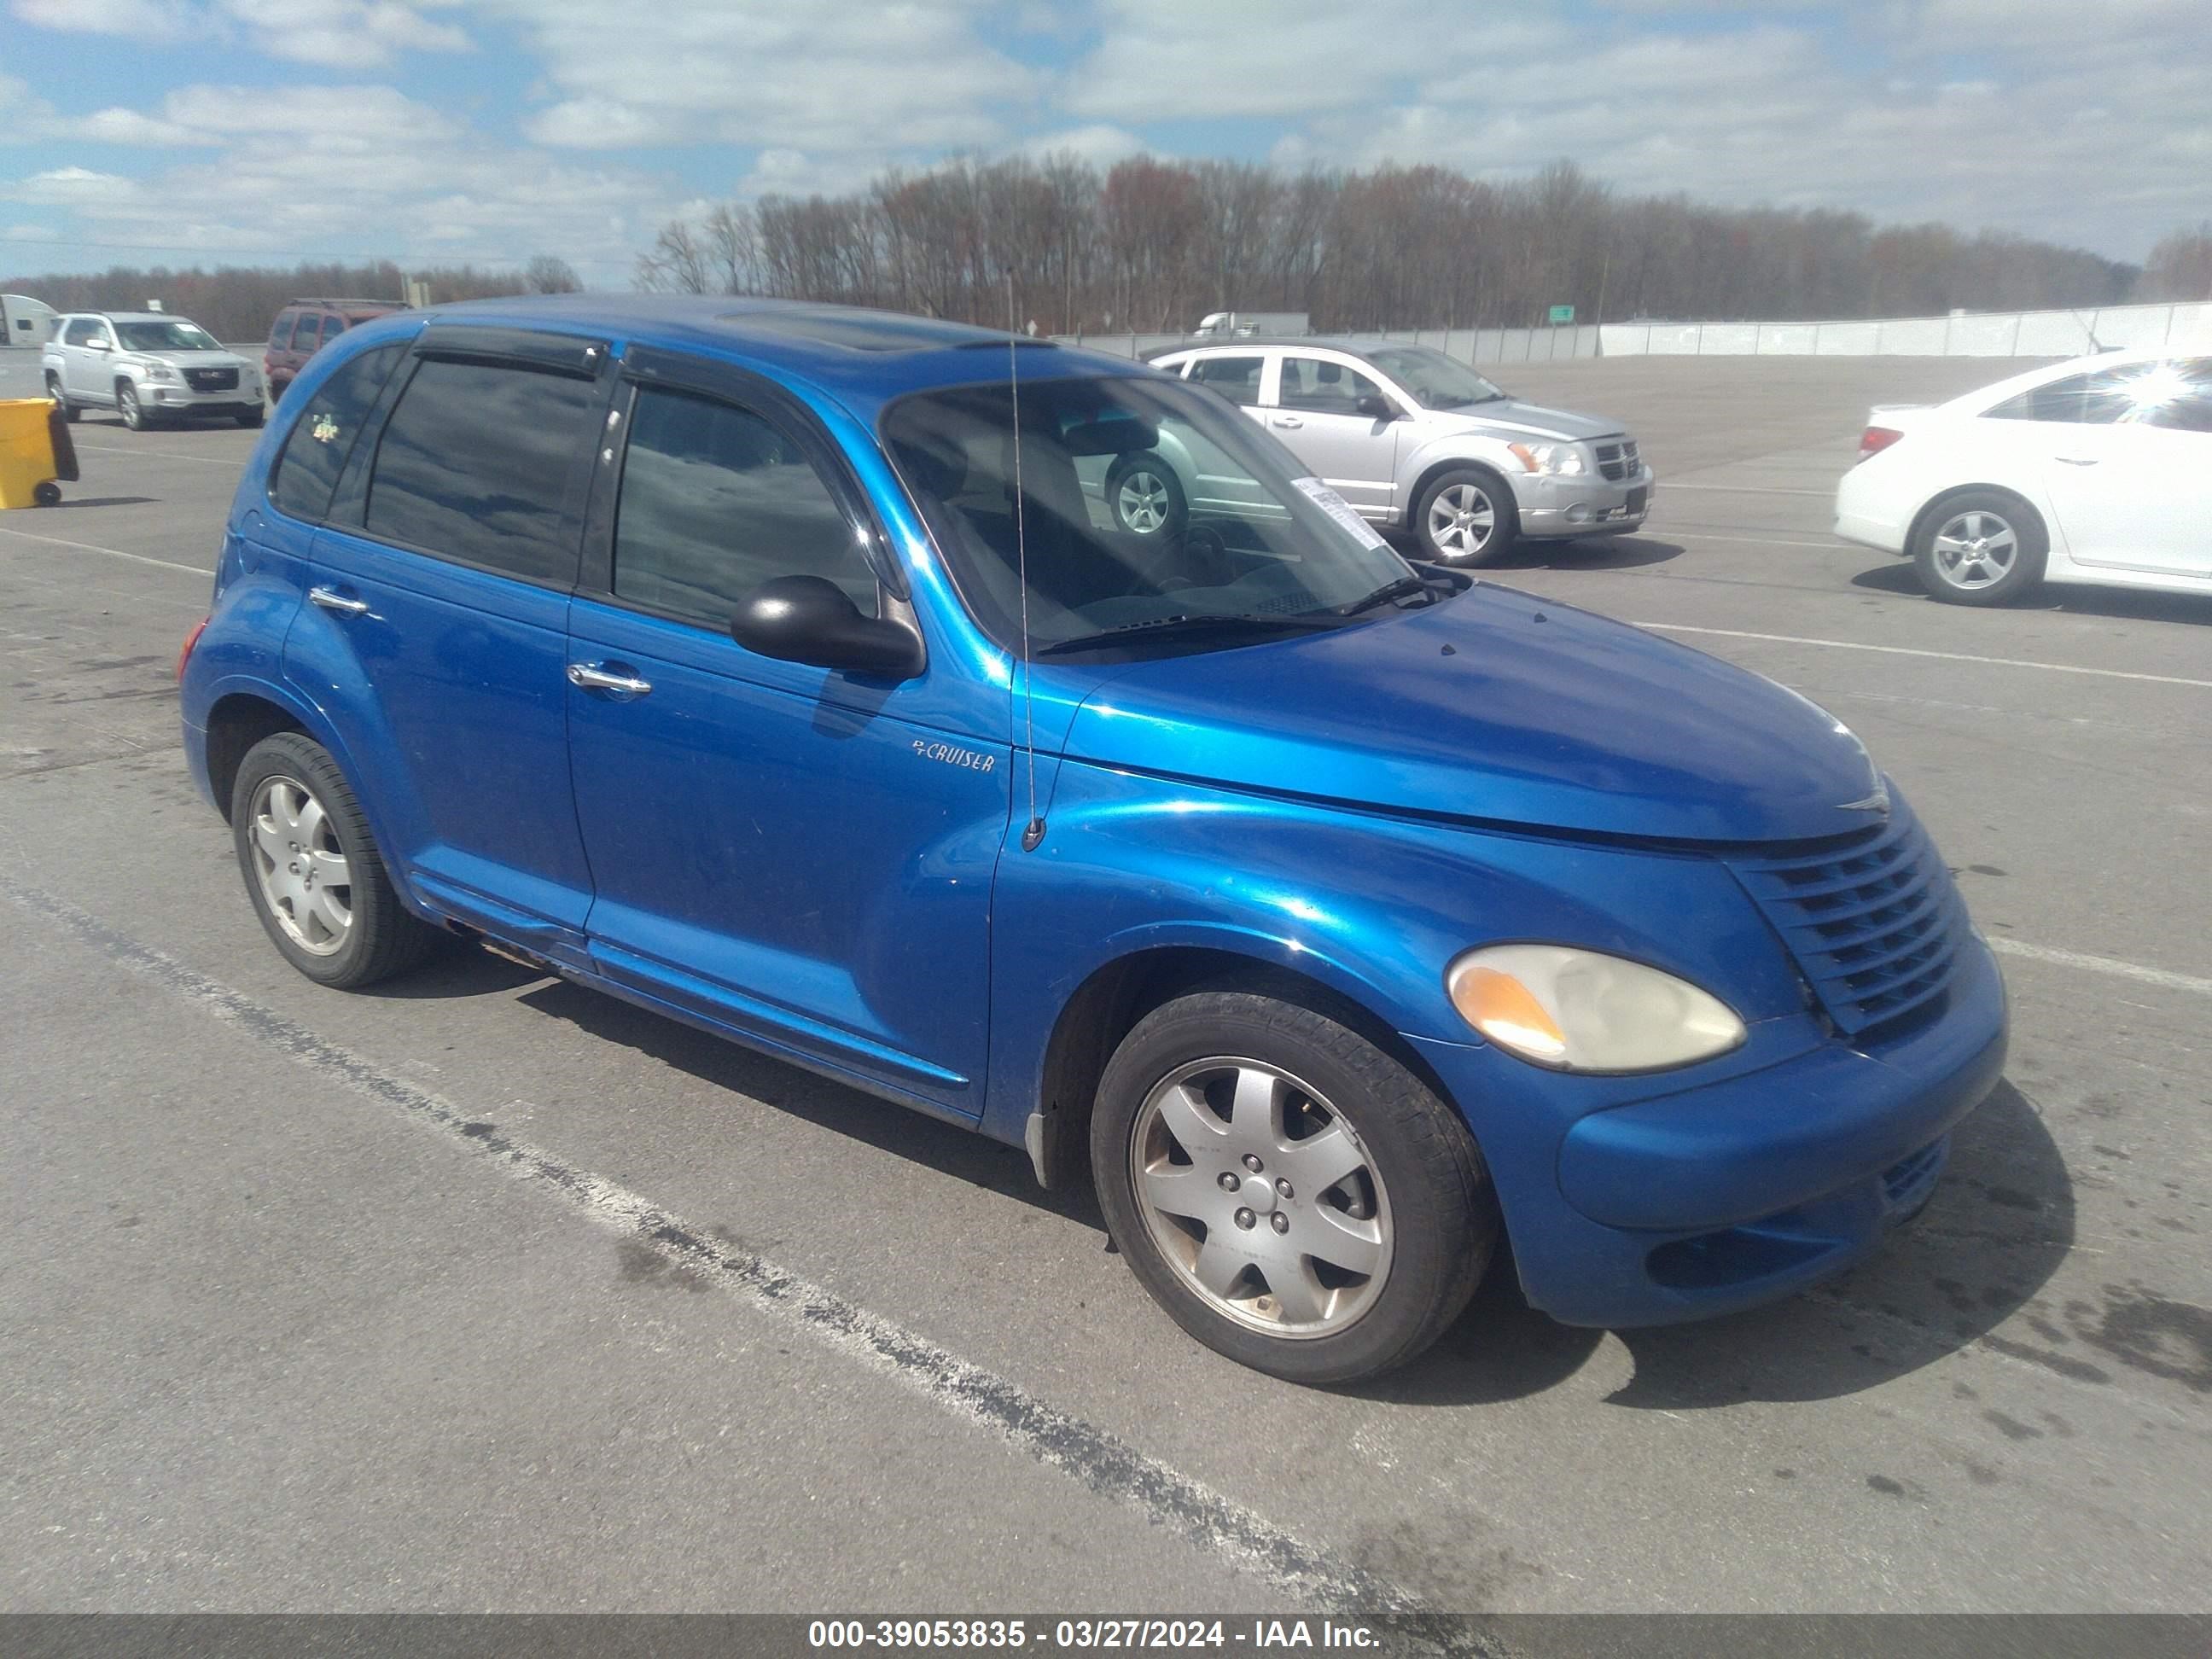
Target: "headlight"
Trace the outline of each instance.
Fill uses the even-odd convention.
[[[1726,1006],[1695,985],[1651,968],[1605,954],[1555,945],[1522,944],[1481,947],[1456,957],[1447,972],[1447,989],[1457,1011],[1484,1036],[1522,1059],[1552,1069],[1598,1073],[1646,1072],[1684,1066],[1727,1052],[1745,1041],[1746,1027]]]
[[[179,378],[177,372],[172,366],[158,360],[147,360],[136,364],[149,378],[159,381],[173,381]]]
[[[1507,447],[1529,471],[1557,476],[1578,476],[1585,471],[1585,463],[1579,449],[1570,444],[1543,444],[1533,446],[1513,444]]]

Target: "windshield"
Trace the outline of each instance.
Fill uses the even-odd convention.
[[[1368,360],[1392,379],[1419,404],[1429,410],[1449,410],[1504,398],[1509,394],[1468,367],[1430,348],[1405,346],[1380,348],[1363,352]]]
[[[195,324],[181,320],[161,321],[121,321],[113,325],[125,350],[149,352],[221,349],[218,342]]]
[[[1355,605],[1411,568],[1344,503],[1243,415],[1212,396],[1170,381],[1118,376],[1024,381],[1020,385],[1021,556],[1015,517],[1012,401],[1006,382],[913,394],[895,403],[884,416],[884,437],[980,623],[1005,647],[1019,649],[1023,592],[1018,568],[1026,562],[1029,631],[1033,649],[1181,617],[1307,618]],[[1194,651],[1270,636],[1265,630],[1175,627],[1154,635],[1160,647]]]

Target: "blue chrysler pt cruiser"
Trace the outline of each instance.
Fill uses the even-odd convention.
[[[1503,1238],[1530,1302],[1566,1322],[1629,1326],[1735,1310],[1796,1290],[1857,1260],[1929,1200],[1953,1128],[1999,1077],[2007,1022],[2001,979],[1928,836],[1848,729],[1778,684],[1633,629],[1405,558],[1233,406],[1144,368],[979,330],[887,314],[744,301],[572,296],[404,313],[356,329],[306,369],[249,464],[227,525],[211,609],[180,671],[190,766],[231,828],[246,891],[276,950],[320,984],[366,986],[459,936],[1027,1149],[1041,1181],[1093,1183],[1114,1239],[1143,1285],[1188,1332],[1246,1365],[1313,1383],[1369,1377],[1416,1355],[1461,1314]],[[1107,479],[1166,453],[1195,479],[1174,515],[1138,535],[1105,510]]]

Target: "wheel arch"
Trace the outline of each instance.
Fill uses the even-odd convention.
[[[1148,1013],[1176,998],[1200,991],[1241,990],[1276,998],[1334,1020],[1385,1052],[1448,1103],[1452,1097],[1441,1079],[1383,1016],[1335,985],[1268,958],[1212,944],[1160,944],[1134,948],[1096,966],[1061,1005],[1045,1043],[1029,1149],[1041,1182],[1054,1190],[1080,1186],[1088,1178],[1090,1119],[1104,1067],[1124,1036]]]
[[[1411,533],[1419,533],[1415,520],[1419,504],[1437,480],[1449,472],[1465,470],[1483,472],[1497,481],[1517,526],[1518,498],[1509,477],[1497,464],[1481,456],[1460,453],[1440,455],[1422,464],[1401,507],[1401,526]]]
[[[2054,549],[2053,520],[2042,506],[2020,489],[1997,483],[1980,482],[1948,486],[1930,496],[1917,512],[1909,524],[1904,544],[1907,557],[1917,556],[1920,535],[1936,516],[1951,503],[1969,495],[1985,494],[2002,495],[2015,502],[2033,517],[2036,526],[2042,532],[2046,555]]]
[[[240,765],[252,746],[280,731],[296,731],[323,743],[302,714],[256,691],[235,690],[221,695],[210,708],[207,721],[206,768],[211,796],[227,823],[231,819],[231,797]]]

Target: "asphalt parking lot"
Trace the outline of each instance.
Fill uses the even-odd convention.
[[[1309,1392],[1240,1370],[1181,1337],[1111,1255],[1089,1203],[1036,1192],[1022,1155],[479,953],[352,997],[311,986],[269,949],[240,890],[226,830],[192,793],[177,748],[172,664],[205,601],[223,511],[256,434],[227,426],[134,434],[97,415],[76,428],[85,475],[60,509],[0,514],[0,1012],[8,1222],[0,1267],[0,1607],[19,1610],[738,1609],[834,1612],[1309,1609],[1396,1600],[1449,1610],[2203,1610],[2212,1580],[2212,601],[2071,590],[1986,613],[1928,602],[1902,562],[1832,539],[1827,507],[1869,403],[1945,397],[2010,371],[1989,360],[1633,359],[1498,370],[1512,390],[1624,417],[1662,477],[1644,534],[1518,553],[1492,579],[1643,624],[1788,683],[1852,725],[1913,799],[2002,956],[2016,1021],[2008,1079],[1960,1133],[1948,1180],[1923,1222],[1849,1279],[1776,1308],[1703,1326],[1617,1334],[1568,1330],[1528,1311],[1495,1277],[1459,1327],[1416,1368],[1359,1393]],[[33,389],[7,364],[0,397]]]

